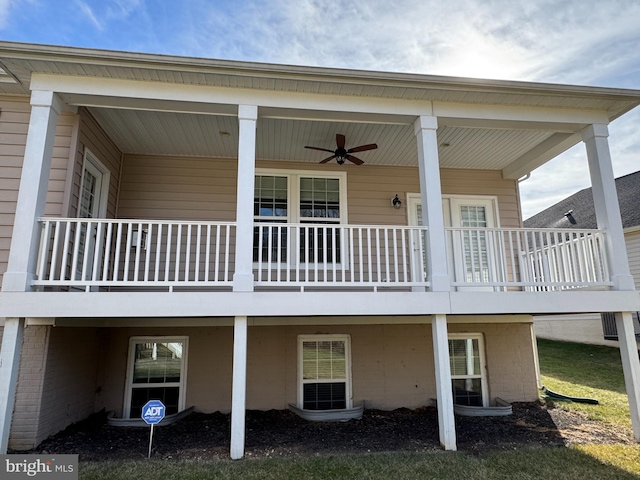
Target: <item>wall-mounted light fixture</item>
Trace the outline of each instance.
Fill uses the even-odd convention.
[[[400,209],[402,205],[402,203],[398,196],[398,194],[397,194],[391,199],[391,203],[394,209]]]

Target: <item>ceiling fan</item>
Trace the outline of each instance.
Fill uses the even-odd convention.
[[[337,147],[335,150],[331,150],[323,148],[310,146],[305,146],[304,148],[328,152],[333,153],[333,155],[320,161],[319,163],[325,163],[335,158],[340,166],[345,163],[345,159],[357,165],[365,163],[360,159],[350,154],[360,152],[377,149],[377,144],[371,144],[363,145],[345,150],[345,136],[341,134],[336,134],[336,143]]]

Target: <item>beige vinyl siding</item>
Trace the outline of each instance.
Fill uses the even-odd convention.
[[[114,218],[116,214],[121,163],[121,153],[89,112],[85,108],[79,110],[79,130],[76,150],[72,185],[68,216],[72,218],[77,217],[78,199],[85,152],[88,148],[110,172],[110,182],[107,209],[107,218]]]
[[[640,290],[640,230],[636,230],[625,233],[625,239],[630,271],[634,278],[635,286],[636,290]]]
[[[237,163],[235,159],[160,157],[125,155],[118,218],[230,221],[235,220]],[[256,167],[261,168],[331,172],[347,172],[347,184],[349,223],[369,225],[407,225],[406,194],[420,192],[417,167],[353,166],[348,165],[340,166],[303,163],[258,161]],[[521,226],[518,206],[516,181],[502,179],[499,171],[443,169],[441,173],[443,194],[493,195],[498,197],[501,226],[516,227]],[[399,210],[392,209],[390,201],[396,193],[403,200],[403,207]]]
[[[236,160],[169,157],[131,156],[126,154],[124,161],[118,214],[118,218],[135,218],[175,220],[234,221],[236,210],[236,186],[237,164]]]
[[[0,283],[2,274],[6,271],[12,232],[28,129],[31,108],[28,97],[0,97],[0,262]],[[54,216],[61,216],[66,182],[68,160],[70,153],[70,144],[73,136],[74,114],[63,114],[58,117],[54,144],[45,215]]]

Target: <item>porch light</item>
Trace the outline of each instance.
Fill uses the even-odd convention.
[[[391,201],[392,205],[394,209],[400,209],[402,205],[402,203],[398,196],[398,194],[397,193]]]

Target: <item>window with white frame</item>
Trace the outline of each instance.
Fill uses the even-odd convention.
[[[473,406],[487,406],[487,389],[485,373],[484,348],[481,334],[450,334],[448,342],[454,404]]]
[[[254,230],[254,245],[253,260],[257,261],[285,263],[297,260],[301,263],[339,263],[341,259],[341,245],[340,230],[332,227],[346,222],[346,174],[342,172],[303,172],[280,170],[257,170],[255,181],[254,210],[254,223],[269,223],[265,226],[255,225]],[[289,230],[274,224],[300,224],[298,238],[289,238]],[[292,253],[298,256],[295,260]]]
[[[127,381],[127,388],[125,396],[124,418],[140,418],[142,407],[150,400],[161,400],[165,406],[167,415],[177,413],[185,408],[185,395],[188,337],[134,337],[130,339]]]
[[[350,339],[349,335],[300,335],[298,339],[298,408],[310,410],[325,410],[351,408],[351,378]]]

